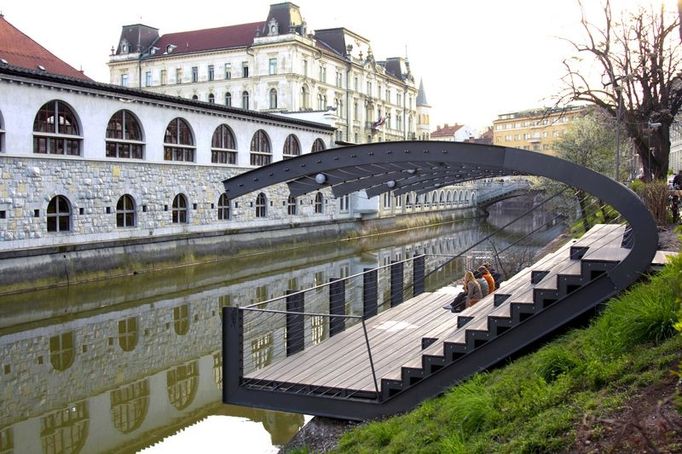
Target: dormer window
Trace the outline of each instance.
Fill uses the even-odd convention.
[[[279,33],[279,28],[277,20],[273,17],[268,23],[268,36],[277,36]]]
[[[174,52],[173,51],[177,46],[173,44],[169,44],[166,48],[166,53],[170,54],[170,53]]]
[[[121,43],[121,52],[122,54],[126,54],[130,52],[130,44],[126,41],[128,40],[123,40]]]

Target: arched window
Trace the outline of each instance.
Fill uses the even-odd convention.
[[[435,192],[434,191],[431,195],[431,203],[433,206],[437,206],[437,193]]]
[[[234,135],[231,129],[227,125],[222,124],[215,130],[212,138],[211,159],[211,163],[232,164],[236,164],[237,155]]]
[[[412,204],[412,200],[411,195],[409,192],[406,196],[405,203],[407,208],[411,208]]]
[[[75,357],[74,335],[72,331],[70,331],[62,334],[50,337],[49,341],[50,357],[50,361],[55,370],[62,371],[66,370],[73,364]]]
[[[230,202],[226,193],[224,193],[219,197],[218,204],[218,220],[230,220]]]
[[[301,106],[301,109],[306,110],[310,108],[310,96],[309,91],[306,85],[303,85],[301,89],[301,98],[300,102]]]
[[[197,95],[196,94],[192,96],[192,100],[197,100],[199,99]]]
[[[296,215],[297,213],[297,202],[296,198],[290,195],[289,196],[287,200],[287,211],[288,215]]]
[[[47,208],[47,232],[54,232],[71,231],[71,205],[67,198],[63,196],[55,196],[50,201]]]
[[[317,214],[322,214],[323,212],[323,198],[322,193],[318,192],[317,192],[315,197],[314,206],[314,212]]]
[[[249,108],[249,95],[248,91],[243,91],[242,94],[242,108],[248,110]]]
[[[136,212],[134,200],[131,196],[126,194],[119,198],[116,208],[116,221],[117,227],[134,227],[136,223]]]
[[[225,105],[228,107],[232,107],[232,99],[231,92],[230,94],[229,92],[225,94]]]
[[[269,92],[269,103],[270,109],[276,109],[277,107],[277,91],[275,88],[271,88]]]
[[[148,412],[150,392],[148,379],[144,379],[115,389],[110,393],[111,409],[111,414],[114,427],[121,433],[126,434],[138,429],[144,421]]]
[[[283,151],[283,157],[286,158],[301,155],[300,144],[297,138],[294,134],[289,134],[285,140]]]
[[[208,98],[208,102],[212,104],[216,103],[215,102],[215,95],[213,93],[209,93]]]
[[[261,166],[270,164],[271,160],[271,150],[270,141],[265,131],[260,128],[252,137],[250,148],[250,164],[254,166]]]
[[[107,126],[106,135],[106,156],[116,158],[125,158],[142,159],[144,146],[141,127],[138,120],[134,114],[127,110],[120,110],[111,117]]]
[[[199,381],[199,374],[197,362],[193,362],[179,366],[167,372],[167,389],[170,403],[178,410],[182,410],[188,407],[193,401],[197,392]]]
[[[177,194],[173,200],[172,207],[172,223],[188,223],[188,207],[187,198],[182,194]]]
[[[257,218],[262,218],[266,217],[267,211],[267,200],[265,194],[261,192],[257,195],[255,206],[256,211],[255,213]]]
[[[324,99],[322,94],[318,94],[318,110],[322,111],[323,109],[324,111]]]
[[[34,120],[33,135],[34,140],[33,149],[34,153],[49,154],[75,155],[76,156],[80,155],[80,147],[82,139],[80,135],[80,130],[76,116],[68,105],[61,101],[54,100],[43,105],[38,112]]]
[[[138,329],[137,316],[118,321],[118,333],[119,331],[118,339],[119,345],[124,352],[129,352],[134,350],[138,342]]]
[[[445,200],[445,196],[444,192],[441,191],[439,197],[439,202],[442,206],[444,204]]]
[[[164,160],[173,161],[186,161],[190,162],[194,161],[194,154],[195,148],[192,133],[188,123],[183,118],[175,118],[169,124],[166,129],[164,137]]]
[[[189,314],[189,306],[186,304],[174,307],[173,310],[173,316],[174,330],[177,335],[184,335],[188,334],[190,321]]]
[[[85,444],[88,437],[89,419],[89,414],[87,405],[87,401],[79,401],[47,414],[41,418],[40,425],[40,430],[41,444],[45,453],[61,453],[65,452],[74,453],[79,453]]]
[[[317,138],[313,143],[312,147],[311,152],[316,152],[325,150],[326,148],[325,144],[323,140],[319,138]]]

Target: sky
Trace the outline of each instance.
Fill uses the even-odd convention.
[[[576,0],[342,0],[295,0],[310,30],[327,28],[344,27],[370,40],[375,57],[379,60],[394,56],[407,56],[417,81],[422,80],[431,109],[431,126],[459,123],[481,130],[492,123],[499,114],[551,105],[562,88],[563,60],[575,54],[564,38],[580,39],[580,9]],[[122,25],[141,23],[158,28],[161,34],[266,20],[270,5],[281,0],[194,0],[190,2],[173,0],[121,0],[106,3],[90,0],[35,1],[0,0],[0,11],[8,21],[59,57],[97,81],[109,82],[108,60],[112,46],[117,46]],[[676,0],[612,0],[616,14],[643,2],[663,2],[670,11],[676,11]],[[584,0],[589,17],[597,19],[600,0]]]

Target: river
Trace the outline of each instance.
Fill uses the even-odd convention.
[[[24,453],[101,452],[179,452],[200,451],[252,453],[275,452],[299,430],[309,416],[222,405],[221,306],[244,305],[282,295],[289,289],[302,289],[407,256],[414,251],[426,252],[441,262],[467,248],[525,211],[521,205],[507,208],[500,204],[490,209],[490,217],[344,241],[331,241],[315,245],[300,243],[245,256],[226,257],[219,262],[184,267],[68,287],[0,296],[0,452]],[[525,260],[560,233],[562,226],[541,227],[546,223],[554,224],[549,214],[535,215],[507,228],[504,235],[482,243],[432,277],[429,285],[434,289],[461,277],[463,270],[500,253],[502,267],[509,273],[521,256]],[[266,358],[270,340],[265,336],[251,341],[254,357]],[[508,245],[517,242],[523,247],[504,250]],[[524,234],[537,229],[530,239],[523,239]]]

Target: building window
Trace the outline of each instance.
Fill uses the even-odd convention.
[[[42,452],[47,453],[80,453],[88,438],[89,418],[87,406],[87,401],[80,401],[54,411],[41,418],[39,431],[41,439]]]
[[[177,335],[184,335],[188,334],[190,321],[189,314],[189,306],[186,304],[182,304],[184,305],[173,307],[173,316],[174,330]]]
[[[186,197],[182,194],[177,194],[173,200],[172,205],[172,223],[188,223],[188,205]]]
[[[270,58],[269,61],[269,75],[273,75],[277,74],[277,59],[275,58]]]
[[[214,65],[208,65],[208,79],[209,81],[213,81],[215,77],[215,74]]]
[[[326,82],[326,68],[324,65],[320,65],[319,70],[319,80],[322,82]]]
[[[251,340],[251,359],[254,371],[260,369],[270,364],[272,360],[273,342],[273,337],[272,333],[269,333]]]
[[[60,195],[52,198],[49,203],[47,209],[47,232],[56,232],[71,231],[71,207],[70,203],[66,197]]]
[[[215,95],[213,93],[209,93],[208,98],[208,102],[212,104],[216,103],[215,102]]]
[[[120,432],[124,434],[130,433],[139,428],[144,421],[148,412],[150,393],[148,380],[144,379],[127,385],[122,386],[110,392],[111,409],[112,421],[115,428]]]
[[[322,193],[318,192],[317,192],[315,197],[314,206],[314,210],[315,214],[322,214],[323,212],[323,198]]]
[[[185,161],[190,162],[194,161],[194,152],[195,150],[192,133],[188,123],[183,118],[175,118],[168,124],[164,137],[164,160],[171,161]]]
[[[296,215],[297,213],[297,203],[296,198],[290,195],[289,194],[287,201],[287,214],[290,215]]]
[[[342,196],[339,199],[339,211],[342,212],[347,213],[349,210],[349,195],[347,194]]]
[[[182,82],[183,73],[182,68],[176,68],[176,84],[181,84]]]
[[[342,73],[337,71],[336,74],[336,86],[340,88],[343,88],[343,80]]]
[[[310,109],[310,93],[306,85],[303,85],[301,89],[301,108],[305,110]]]
[[[138,120],[134,114],[127,110],[120,110],[113,115],[109,121],[106,132],[106,157],[122,158],[143,159],[144,144],[142,140],[142,130]]]
[[[194,83],[198,82],[198,67],[192,67],[191,72],[192,70],[192,82]]]
[[[314,142],[312,146],[311,152],[317,152],[325,150],[325,144],[323,140],[319,138],[317,138]]]
[[[232,99],[231,92],[230,94],[229,92],[225,94],[225,105],[228,107],[232,107]]]
[[[230,220],[230,202],[226,193],[224,193],[219,197],[218,204],[218,220]]]
[[[211,163],[230,164],[236,164],[237,154],[234,135],[232,131],[228,126],[223,124],[218,127],[215,131],[212,138],[211,159]]]
[[[303,75],[306,77],[308,77],[308,60],[304,59],[303,62]]]
[[[132,196],[126,194],[119,198],[116,208],[116,221],[117,227],[134,227],[136,222],[136,211],[134,201]]]
[[[225,80],[227,80],[231,79],[231,64],[229,63],[225,63],[224,69],[225,73]]]
[[[59,371],[63,371],[69,368],[73,364],[75,357],[74,337],[73,332],[70,331],[62,334],[50,337],[49,341],[50,357],[50,361],[55,370]]]
[[[181,411],[188,407],[193,401],[197,392],[199,384],[199,372],[197,362],[193,362],[179,366],[167,372],[167,390],[170,403],[178,410]]]
[[[248,63],[244,62],[242,64],[242,77],[244,78],[248,78],[249,76],[249,68]]]
[[[391,193],[389,192],[387,192],[383,194],[383,208],[386,209],[390,208],[391,206]]]
[[[119,335],[118,337],[119,345],[123,351],[128,352],[135,350],[138,340],[138,332],[137,317],[132,317],[118,321],[118,327]]]
[[[271,160],[271,147],[269,138],[264,130],[261,129],[256,132],[252,138],[250,148],[250,165],[255,166],[261,166],[270,164]]]
[[[283,151],[283,156],[285,159],[290,157],[299,156],[301,153],[300,148],[300,144],[297,138],[294,134],[290,134],[285,140]]]
[[[165,85],[167,82],[167,70],[164,69],[160,71],[160,83],[161,85]]]
[[[256,218],[262,218],[266,217],[267,211],[267,200],[265,194],[261,192],[257,196],[255,205],[256,213]]]
[[[150,87],[152,84],[152,72],[150,71],[146,71],[145,74],[145,85],[146,87]]]
[[[246,110],[250,109],[249,108],[249,95],[248,91],[243,91],[242,94],[242,108]]]
[[[270,109],[276,109],[277,107],[277,91],[275,88],[271,88],[269,92],[269,103]]]
[[[318,98],[318,110],[322,111],[325,108],[324,103],[325,105],[323,95],[320,93],[317,98]]]
[[[122,74],[121,73],[120,81],[120,85],[123,87],[128,87],[128,74],[126,73]]]
[[[55,100],[49,102],[42,106],[34,120],[33,135],[34,142],[33,152],[43,154],[80,155],[80,146],[82,139],[80,135],[79,126],[75,114],[64,102]]]
[[[191,99],[196,101],[197,100],[199,99],[198,95],[194,94]]]

